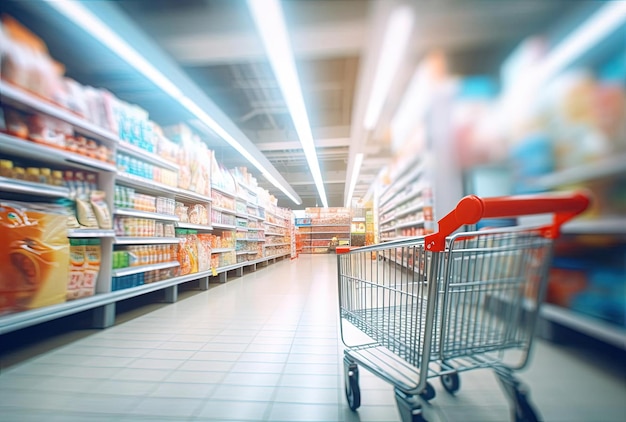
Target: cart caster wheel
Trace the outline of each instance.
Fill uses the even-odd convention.
[[[453,373],[445,374],[440,376],[440,380],[444,388],[449,394],[453,394],[457,392],[460,388],[460,380],[458,372],[451,372]]]
[[[538,422],[538,418],[536,412],[527,399],[525,395],[519,393],[513,410],[513,420],[516,422]]]
[[[357,410],[361,404],[361,399],[359,383],[358,366],[353,363],[345,363],[345,375],[344,379],[345,383],[345,389],[346,397],[348,402],[349,408],[353,411]]]
[[[420,403],[420,397],[408,395],[407,394],[395,388],[395,396],[399,414],[401,418],[402,422],[428,422],[423,413],[423,407],[424,403]]]
[[[428,401],[429,401],[435,398],[436,394],[434,387],[429,383],[427,383],[425,389],[419,395],[423,400]]]

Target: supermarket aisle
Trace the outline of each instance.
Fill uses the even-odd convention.
[[[341,374],[342,366],[337,327],[335,255],[304,256],[295,261],[283,261],[133,320],[100,332],[18,365],[0,375],[0,418],[4,421],[186,421],[190,420],[353,421],[398,421],[398,416],[391,387],[366,372],[361,370],[362,406],[357,414],[350,412],[345,403]],[[539,343],[531,366],[522,376],[530,385],[533,399],[547,421],[619,421],[626,412],[624,379],[588,365],[550,345]],[[495,379],[488,370],[462,374],[461,390],[456,398],[447,396],[436,380],[437,396],[431,409],[443,421],[508,421],[508,407]]]

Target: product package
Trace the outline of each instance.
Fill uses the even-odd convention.
[[[66,234],[67,216],[61,208],[52,205],[46,206],[15,202],[0,202],[0,276],[0,314],[16,312],[65,302],[70,264],[69,244]]]

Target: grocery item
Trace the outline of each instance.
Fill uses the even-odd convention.
[[[84,276],[80,291],[80,297],[88,297],[94,295],[101,262],[101,245],[99,239],[88,239],[85,243],[85,253]]]
[[[82,227],[87,228],[98,228],[98,221],[95,214],[90,202],[86,200],[81,198],[76,198],[76,213],[78,221]]]
[[[98,226],[102,229],[112,229],[112,221],[108,206],[104,199],[106,195],[104,191],[92,191],[90,197],[90,201],[93,208],[94,214],[97,220]]]
[[[0,202],[0,275],[0,313],[14,312],[65,302],[69,268],[69,244],[66,234],[66,222],[67,216],[62,213],[63,209],[52,205],[45,206],[16,202]]]
[[[81,297],[81,289],[84,282],[85,249],[85,241],[81,239],[70,239],[70,259],[69,278],[66,295],[67,300],[72,300]]]

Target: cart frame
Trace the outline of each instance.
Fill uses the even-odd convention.
[[[430,235],[354,249],[337,257],[341,340],[345,344],[344,365],[346,394],[350,408],[355,411],[360,405],[360,389],[358,383],[358,365],[362,366],[395,386],[396,399],[403,421],[425,421],[423,401],[434,399],[435,391],[427,379],[439,376],[449,394],[459,390],[459,372],[482,368],[492,368],[511,402],[513,421],[538,421],[537,413],[529,402],[527,390],[512,374],[528,363],[540,305],[544,299],[553,241],[559,234],[561,225],[585,210],[590,199],[583,191],[571,194],[515,196],[483,199],[473,195],[463,198],[454,209],[439,221],[439,231]],[[483,218],[501,218],[546,213],[554,214],[552,224],[537,226],[522,225],[485,230],[457,232],[458,228],[475,224]],[[360,340],[349,342],[345,331],[356,333]]]

